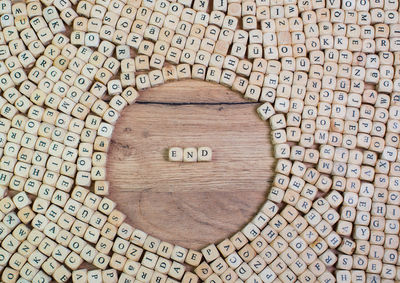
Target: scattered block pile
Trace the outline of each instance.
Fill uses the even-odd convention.
[[[0,282],[111,282],[199,282],[399,282],[400,158],[399,144],[400,120],[400,28],[398,0],[103,0],[32,0],[20,1],[0,0]],[[247,225],[228,239],[196,251],[165,242],[129,225],[125,216],[107,196],[109,189],[106,174],[107,153],[115,123],[124,107],[135,102],[139,91],[180,79],[198,79],[221,84],[241,93],[244,98],[262,103],[256,110],[262,119],[269,122],[276,161],[275,174],[264,205]],[[83,262],[91,264],[92,268],[81,268]]]

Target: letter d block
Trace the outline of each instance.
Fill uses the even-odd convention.
[[[211,161],[212,159],[212,149],[208,147],[199,147],[198,149],[197,160],[200,162],[204,162]]]

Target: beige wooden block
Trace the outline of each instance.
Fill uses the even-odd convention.
[[[243,261],[240,256],[236,253],[233,253],[227,257],[226,260],[226,261],[230,267],[230,268],[235,269],[237,269],[243,262]],[[276,251],[269,246],[269,248],[275,255],[276,253]],[[273,256],[276,257],[276,255]]]
[[[106,137],[101,136],[97,136],[95,139],[94,144],[94,150],[98,151],[107,152],[109,148],[110,144],[110,139]]]
[[[246,262],[242,263],[236,271],[236,272],[240,279],[245,280],[247,280],[253,273],[252,269],[250,267]]]
[[[74,270],[72,273],[71,280],[72,278],[72,282],[76,283],[77,282],[87,282],[87,278],[88,274],[87,275],[88,270],[86,269],[77,269],[79,270]]]
[[[77,253],[80,253],[87,244],[86,241],[81,238],[77,236],[73,236],[72,239],[70,239],[68,246],[71,250]]]
[[[144,90],[150,87],[151,86],[149,76],[146,74],[141,74],[136,77],[136,85],[138,90]]]
[[[136,276],[137,279],[141,278],[142,281],[148,282],[151,278],[154,272],[154,271],[143,266],[141,266]]]
[[[132,87],[127,87],[123,92],[121,95],[127,102],[129,105],[135,102],[139,95],[137,91],[137,90]]]
[[[39,270],[31,265],[32,264],[26,263],[25,264],[21,269],[20,272],[22,278],[28,281],[32,280],[35,275],[39,272]]]
[[[194,270],[196,274],[200,279],[204,281],[207,278],[212,274],[212,270],[210,266],[205,262],[202,262],[201,264],[197,266],[195,270]]]
[[[238,251],[239,256],[246,262],[248,263],[249,262],[256,256],[256,252],[255,251],[250,244],[246,244],[242,249]]]
[[[159,257],[156,264],[155,269],[154,267],[155,271],[156,271],[163,274],[168,274],[169,271],[171,267],[172,263],[171,261],[162,257]]]
[[[70,269],[75,270],[82,264],[83,260],[79,255],[74,252],[72,252],[66,257],[65,261],[65,265],[70,268]]]
[[[51,282],[51,277],[44,272],[45,271],[39,270],[39,272],[33,277],[32,281],[35,282],[42,282],[47,283]]]
[[[240,17],[241,15],[241,10],[242,8],[240,3],[229,3],[228,5],[227,14],[230,16],[236,17]]]
[[[52,275],[53,275],[56,270],[60,267],[60,263],[57,262],[54,258],[50,257],[42,264],[42,268],[47,274]]]
[[[185,272],[184,277],[183,275],[182,282],[185,283],[196,283],[198,282],[199,278],[196,274],[189,272]]]
[[[194,64],[192,68],[192,78],[195,79],[201,80],[205,80],[206,72],[206,66],[205,66],[201,64]]]
[[[121,271],[122,271],[124,267],[127,260],[127,258],[122,255],[115,253],[111,256],[110,263],[109,262],[110,267],[116,270]]]
[[[205,161],[211,161],[212,159],[212,149],[209,147],[198,147],[197,160],[198,161],[200,162]]]
[[[163,241],[158,245],[157,254],[165,258],[170,258],[174,246],[171,244]]]
[[[131,244],[128,249],[126,255],[128,258],[134,261],[139,261],[143,253],[143,249],[137,246]]]
[[[226,257],[235,251],[235,247],[232,242],[229,239],[225,239],[217,245],[217,247],[219,251],[222,255],[224,257]]]
[[[131,236],[131,239],[130,239],[132,243],[141,247],[143,246],[145,242],[148,235],[147,233],[141,230],[137,229],[135,229]]]
[[[102,198],[91,192],[89,192],[86,196],[83,203],[84,205],[93,210],[97,210],[97,209],[99,205],[102,200]]]
[[[96,269],[88,271],[87,276],[87,282],[89,283],[102,282],[102,271],[99,269]]]
[[[191,249],[189,249],[186,257],[185,262],[186,263],[192,266],[198,266],[200,263],[202,259],[202,253],[199,252]]]
[[[164,78],[161,71],[159,70],[154,70],[150,72],[149,73],[149,77],[151,86],[154,87],[164,84]]]
[[[112,248],[113,246],[113,242],[105,237],[101,236],[97,242],[96,245],[96,250],[104,254],[108,254]]]
[[[94,258],[92,263],[94,266],[103,270],[109,265],[111,258],[110,256],[102,254],[103,253],[98,253]]]
[[[125,273],[130,276],[135,276],[137,273],[140,266],[140,263],[128,259],[125,264],[123,271]]]
[[[183,263],[184,262],[186,257],[188,253],[188,250],[180,246],[176,245],[175,245],[171,255],[171,259],[179,263]]]
[[[12,258],[16,258],[17,260],[21,257],[23,257],[19,254],[17,253],[13,255],[7,251],[1,248],[0,249],[0,256],[1,254],[0,266],[6,266],[9,261],[10,260],[10,264],[14,266],[13,268],[17,270],[19,270],[16,268],[16,264],[13,262],[16,261]],[[22,267],[26,260],[27,259],[23,258],[21,260],[21,262],[17,267],[20,266]],[[11,258],[11,261],[10,259]]]
[[[184,148],[183,151],[183,161],[186,162],[197,162],[197,148],[193,148],[192,147],[188,148]]]
[[[201,251],[203,255],[207,262],[210,262],[214,260],[220,256],[217,247],[213,244],[202,249]]]
[[[13,232],[12,234],[18,241],[23,242],[27,237],[31,230],[31,229],[26,226],[25,224],[21,223],[19,225],[15,227]],[[7,221],[9,221],[8,217],[6,216],[4,220]]]
[[[191,78],[191,68],[189,64],[181,64],[177,66],[177,70],[178,80],[184,79],[188,79]]]
[[[14,210],[16,207],[14,203],[10,197],[8,196],[1,200],[0,201],[0,211],[6,214]]]
[[[116,227],[118,227],[125,221],[126,217],[126,215],[120,211],[116,209],[115,209],[109,214],[108,221],[108,222]]]
[[[173,81],[178,79],[178,76],[176,68],[174,65],[170,65],[162,68],[162,72],[164,79],[165,82]]]
[[[56,269],[52,275],[55,280],[60,283],[63,282],[67,282],[72,275],[72,274],[67,268],[62,265]]]
[[[183,149],[179,147],[170,147],[168,151],[168,159],[169,161],[182,162],[183,160]]]
[[[118,274],[116,269],[107,269],[102,271],[102,277],[104,281],[104,282],[117,283],[118,281]]]
[[[147,237],[143,245],[143,247],[144,249],[153,253],[156,253],[158,249],[160,244],[161,244],[161,240],[158,239],[152,236],[147,236]]]
[[[32,209],[28,206],[25,207],[18,211],[17,215],[19,219],[20,219],[22,223],[26,224],[30,222],[35,216],[35,214]]]
[[[220,276],[224,283],[225,282],[227,283],[232,282],[236,282],[238,280],[238,276],[235,271],[230,268],[229,268]]]
[[[299,215],[298,210],[293,207],[294,206],[287,205],[280,213],[280,214],[286,221],[290,222],[294,221],[297,216]]]
[[[94,186],[94,190],[95,194],[100,195],[108,195],[109,193],[110,185],[108,181],[95,181]]]
[[[18,209],[22,209],[22,208],[31,204],[31,201],[28,196],[25,192],[20,192],[13,197],[13,201],[15,205]]]
[[[185,272],[185,268],[184,265],[181,264],[174,261],[172,264],[170,269],[168,275],[177,280],[181,280]]]

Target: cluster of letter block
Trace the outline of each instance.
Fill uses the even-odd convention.
[[[168,159],[169,161],[180,162],[202,162],[211,161],[212,159],[212,149],[208,147],[200,147],[196,148],[192,147],[188,148],[172,147],[168,149]]]
[[[0,282],[107,282],[111,283],[236,282],[344,282],[400,282],[400,24],[398,0],[55,0],[32,0],[20,1],[0,0]],[[199,79],[227,86],[247,99],[260,102],[257,113],[270,127],[276,161],[275,174],[264,205],[248,224],[228,239],[196,251],[162,241],[128,224],[129,220],[108,197],[110,186],[106,179],[107,154],[114,126],[122,110],[137,99],[139,91],[168,82],[183,79]],[[83,262],[90,264],[91,268],[81,268]]]

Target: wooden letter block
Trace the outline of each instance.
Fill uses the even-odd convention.
[[[199,161],[211,161],[212,159],[212,152],[211,148],[207,147],[200,147],[198,148],[197,159]]]
[[[183,161],[186,162],[197,162],[197,149],[195,148],[184,148],[183,153]]]
[[[182,162],[183,160],[183,149],[179,147],[170,147],[168,153],[168,160],[171,161],[178,162]]]

